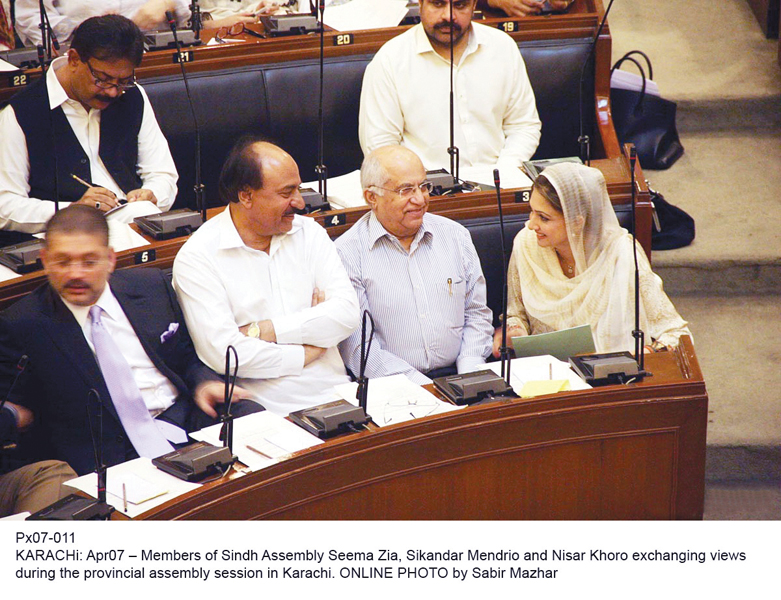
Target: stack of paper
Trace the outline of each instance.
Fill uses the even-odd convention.
[[[449,412],[462,408],[442,401],[425,389],[409,380],[406,376],[400,374],[392,376],[370,379],[368,387],[367,412],[377,426],[382,427],[399,423],[431,415]],[[337,393],[346,400],[357,405],[356,393],[357,389],[357,383],[349,383],[335,386]]]

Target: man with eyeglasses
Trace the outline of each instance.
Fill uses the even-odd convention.
[[[357,295],[362,310],[371,312],[376,329],[365,373],[370,378],[402,373],[416,383],[426,384],[436,377],[474,370],[484,363],[492,348],[492,314],[486,303],[486,284],[470,234],[462,225],[443,217],[427,213],[431,188],[422,162],[412,151],[400,146],[387,146],[371,152],[360,167],[364,198],[372,210],[335,241],[337,248]],[[346,366],[356,375],[359,371],[362,333],[356,332],[338,346]]]
[[[224,401],[224,381],[199,361],[171,285],[161,271],[151,268],[121,270],[114,274],[115,256],[108,242],[108,225],[102,214],[92,207],[75,204],[56,213],[48,223],[41,258],[49,282],[4,311],[0,317],[0,394],[5,398],[16,374],[16,366],[21,356],[28,356],[27,367],[12,390],[11,401],[32,411],[41,439],[36,458],[64,460],[80,475],[95,469],[91,429],[100,437],[99,413],[102,409],[102,440],[105,463],[110,466],[140,456],[155,458],[188,441],[186,433],[216,422],[216,407]],[[231,411],[236,417],[263,409],[257,403],[247,400]],[[234,399],[246,397],[246,391],[235,388]]]
[[[55,210],[55,198],[59,199],[61,208],[70,203],[86,204],[106,213],[125,201],[135,204],[111,214],[111,219],[127,222],[135,216],[168,210],[175,200],[177,173],[169,149],[145,92],[135,82],[134,73],[143,55],[143,37],[135,23],[116,14],[88,19],[77,28],[68,55],[53,61],[45,76],[12,99],[0,116],[0,229],[39,233]]]
[[[459,151],[460,166],[494,166],[517,169],[534,154],[539,142],[541,129],[534,96],[517,43],[503,31],[471,21],[477,0],[420,0],[421,22],[383,45],[365,71],[360,101],[359,136],[364,155],[379,147],[391,144],[401,144],[411,149],[420,157],[427,169],[450,168],[450,148],[451,34],[453,42],[453,70],[454,142]]]

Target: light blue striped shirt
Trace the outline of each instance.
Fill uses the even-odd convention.
[[[408,253],[396,238],[384,229],[372,211],[363,217],[348,231],[336,240],[337,249],[358,296],[361,313],[368,308],[377,326],[366,370],[368,378],[403,373],[418,384],[430,383],[423,373],[455,364],[459,372],[466,372],[484,363],[492,348],[492,314],[486,303],[486,286],[477,254],[468,231],[458,223],[437,215],[426,214],[421,227],[413,240]],[[338,346],[346,366],[357,376],[359,372],[361,345],[360,328]]]

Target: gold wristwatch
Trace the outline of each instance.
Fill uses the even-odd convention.
[[[260,328],[258,322],[257,322],[252,322],[249,326],[247,334],[249,338],[250,337],[258,339],[260,336]]]

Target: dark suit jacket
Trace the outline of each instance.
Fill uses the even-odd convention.
[[[98,364],[75,318],[51,287],[46,284],[2,313],[0,317],[0,394],[5,395],[20,355],[28,354],[29,365],[13,392],[12,401],[30,408],[35,414],[40,439],[37,445],[42,454],[34,458],[53,458],[67,461],[78,474],[94,471],[95,461],[87,411],[88,402],[94,432],[98,435],[98,402],[88,398],[90,388],[98,391],[103,407],[103,447],[105,463],[110,466],[137,456],[120,422]],[[178,388],[179,396],[175,404],[159,417],[176,424],[190,431],[203,425],[207,416],[195,407],[190,395],[197,385],[207,379],[221,379],[198,360],[172,287],[158,269],[143,268],[115,272],[110,279],[110,286],[152,362]],[[163,343],[160,336],[173,323],[179,323],[178,331]]]

